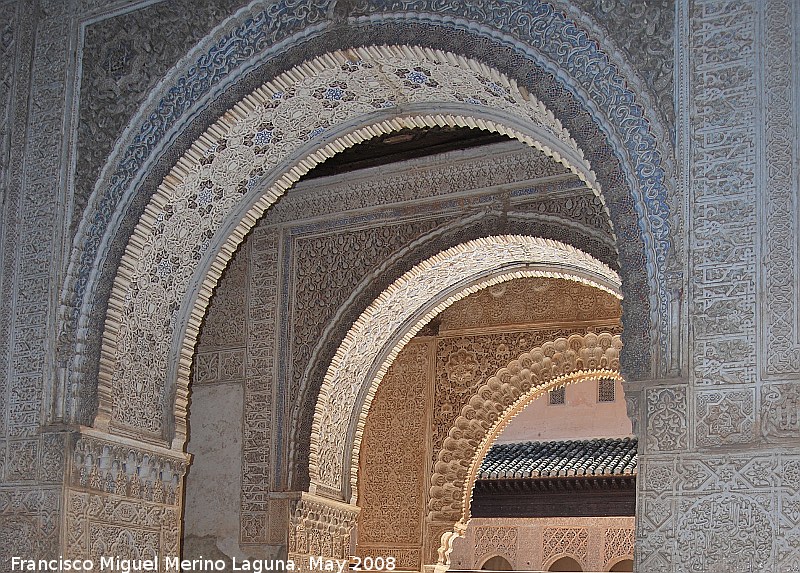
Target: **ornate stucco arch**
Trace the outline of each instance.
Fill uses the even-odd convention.
[[[411,126],[455,125],[503,132],[541,150],[573,171],[600,195],[595,176],[573,139],[545,107],[500,74],[473,61],[424,49],[383,47],[336,53],[312,61],[253,92],[207,131],[181,159],[157,189],[128,244],[114,282],[106,321],[99,377],[99,405],[95,425],[157,441],[165,440],[180,444],[184,441],[189,367],[198,329],[212,290],[231,255],[258,217],[292,184],[315,165],[339,151],[375,135]],[[421,110],[434,108],[444,113],[429,114]],[[261,195],[250,191],[267,188]],[[316,127],[309,130],[308,117]]]
[[[65,288],[65,339],[74,351],[61,383],[67,385],[65,415],[88,422],[92,412],[92,323],[103,310],[116,258],[125,273],[129,264],[121,245],[136,246],[142,237],[131,237],[125,225],[148,192],[140,187],[159,170],[154,168],[158,154],[170,161],[167,151],[187,124],[224,111],[210,104],[229,88],[241,78],[287,46],[294,48],[336,32],[324,28],[327,13],[368,30],[376,31],[380,25],[399,26],[412,21],[436,30],[453,29],[519,55],[526,66],[509,65],[509,72],[538,65],[549,79],[526,87],[571,98],[565,118],[577,127],[578,148],[591,149],[606,197],[610,199],[611,216],[625,240],[633,240],[637,246],[621,250],[624,277],[644,306],[631,310],[626,324],[640,332],[629,347],[631,370],[646,378],[654,358],[665,345],[666,317],[663,276],[666,253],[669,247],[667,214],[661,154],[650,126],[654,119],[638,103],[629,85],[639,85],[631,73],[626,80],[619,72],[630,68],[615,64],[584,32],[547,2],[535,2],[500,11],[477,27],[471,20],[487,14],[485,10],[462,12],[455,6],[439,6],[431,13],[424,2],[407,13],[393,14],[390,8],[364,5],[345,10],[316,6],[303,16],[270,14],[255,2],[220,27],[209,40],[198,46],[144,105],[124,138],[130,145],[122,145],[107,166],[81,224]],[[238,222],[227,222],[219,227],[230,233],[227,244],[220,236],[214,243],[219,256],[205,259],[206,278],[212,283],[239,233]],[[175,342],[185,329],[171,329],[177,333],[167,349],[162,340],[143,339],[141,353],[171,353],[172,362],[181,362],[178,379],[187,365]],[[110,398],[107,374],[101,374],[98,392],[101,407],[96,423],[103,428],[110,421],[107,409]],[[173,301],[190,336],[198,320],[185,301]],[[182,433],[181,415],[163,432],[154,427],[144,429],[156,440]],[[101,370],[110,368],[108,346],[116,347],[121,340],[110,330],[99,362]],[[107,315],[113,323],[122,314],[119,300],[110,300]],[[157,210],[160,201],[153,199],[140,219],[147,224]],[[179,383],[174,390],[178,412],[185,406],[184,391]],[[306,166],[286,166],[287,184]],[[165,409],[173,399],[173,389],[157,399]],[[203,308],[205,283],[192,291]],[[287,21],[303,32],[274,29]],[[186,280],[198,286],[205,280],[196,275]],[[438,33],[443,45],[452,40],[447,33]],[[243,110],[235,105],[228,116]],[[253,85],[251,75],[241,85]],[[580,62],[568,59],[580,53]],[[178,170],[188,166],[179,159]],[[208,138],[200,135],[200,143],[208,143]],[[161,293],[150,293],[153,300]]]
[[[487,286],[522,276],[547,276],[575,280],[620,296],[618,276],[613,270],[583,252],[558,242],[523,236],[499,236],[473,240],[444,251],[417,265],[389,286],[361,315],[348,332],[329,366],[317,401],[312,431],[309,470],[312,492],[347,501],[354,499],[358,474],[358,459],[363,431],[370,405],[380,381],[403,346],[430,320],[454,302]]]
[[[471,517],[472,492],[484,458],[497,438],[514,418],[531,403],[554,387],[601,379],[623,380],[619,370],[619,358],[622,345],[620,336],[607,333],[588,333],[584,335],[576,334],[548,342],[523,354],[501,369],[475,392],[454,423],[437,456],[432,475],[427,518],[433,522],[453,524],[442,537],[439,552],[440,565],[448,564],[453,541],[464,532]]]

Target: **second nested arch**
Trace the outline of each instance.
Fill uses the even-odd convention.
[[[315,410],[309,464],[312,491],[348,501],[357,492],[358,460],[362,433],[371,402],[380,381],[401,349],[420,328],[452,303],[482,288],[521,276],[541,276],[572,279],[601,289],[620,297],[619,278],[613,270],[585,253],[559,242],[524,236],[498,236],[473,240],[447,250],[419,264],[390,285],[362,314],[345,337],[329,367],[320,391]]]

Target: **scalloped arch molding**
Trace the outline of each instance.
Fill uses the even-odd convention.
[[[245,232],[277,196],[317,162],[361,140],[406,126],[461,125],[503,132],[540,148],[569,167],[606,198],[612,198],[611,217],[622,231],[622,246],[630,235],[629,218],[639,222],[634,234],[644,249],[644,262],[626,265],[626,257],[641,261],[642,250],[620,249],[624,272],[633,272],[630,289],[646,291],[632,298],[641,301],[640,316],[650,317],[637,333],[637,372],[648,372],[652,349],[646,341],[657,338],[662,347],[666,318],[663,273],[669,242],[663,168],[645,117],[616,69],[589,38],[545,3],[534,5],[535,19],[547,18],[559,38],[603,66],[580,70],[567,61],[565,67],[574,78],[594,78],[588,86],[605,85],[608,89],[597,102],[588,94],[587,104],[616,145],[624,169],[619,180],[599,181],[574,140],[544,106],[503,75],[475,62],[429,50],[383,48],[325,56],[293,69],[244,99],[220,119],[181,158],[153,196],[126,247],[110,296],[102,345],[98,386],[99,406],[95,426],[147,439],[183,444],[190,351],[212,287]],[[155,113],[147,117],[136,146],[120,163],[111,188],[97,192],[81,226],[66,288],[84,322],[92,304],[94,268],[100,267],[96,237],[113,232],[113,222],[124,205],[118,203],[166,129]],[[381,58],[396,59],[395,77],[384,71],[381,89],[398,97],[373,102],[375,93],[349,86],[339,95],[333,83],[362,70],[361,64],[383,66]],[[443,86],[420,80],[416,68],[421,64],[432,78],[437,74],[424,66],[461,70],[458,81]],[[288,100],[300,104],[304,100],[324,113],[290,114]],[[538,49],[558,56],[558,45],[541,45]],[[325,107],[324,102],[345,100],[338,110]],[[632,212],[621,214],[615,204],[628,203]],[[416,104],[435,108],[439,113],[421,113]],[[177,264],[186,257],[186,244],[191,245],[190,264]],[[184,77],[181,90],[196,80]],[[544,33],[532,25],[529,34]],[[256,198],[255,188],[267,190]],[[270,120],[283,122],[278,130]],[[317,78],[329,80],[311,86]],[[258,24],[246,19],[244,27]]]

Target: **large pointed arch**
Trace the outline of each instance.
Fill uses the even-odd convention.
[[[521,55],[550,74],[553,92],[568,94],[573,100],[565,117],[572,122],[580,115],[586,127],[594,121],[606,138],[599,146],[590,146],[586,128],[581,127],[575,132],[580,149],[590,149],[593,167],[603,173],[600,179],[610,203],[610,212],[623,241],[620,254],[627,287],[637,295],[627,307],[626,332],[633,334],[632,344],[625,346],[631,358],[626,362],[638,376],[647,377],[660,350],[665,347],[666,313],[663,278],[669,240],[662,160],[648,119],[619,69],[589,36],[547,2],[531,2],[508,11],[500,10],[477,28],[470,19],[478,15],[459,13],[457,6],[439,6],[440,13],[430,13],[423,2],[406,14],[392,14],[390,8],[367,5],[343,16],[360,25],[417,20],[425,25],[450,27]],[[77,236],[65,292],[66,338],[75,337],[69,383],[77,390],[63,392],[75,405],[64,408],[85,421],[94,397],[84,389],[91,385],[91,364],[91,322],[105,299],[104,273],[115,266],[113,250],[102,253],[103,245],[116,244],[117,256],[123,258],[119,241],[130,244],[122,223],[131,204],[142,199],[139,187],[153,163],[153,154],[175,139],[180,118],[197,117],[200,109],[231,80],[233,70],[252,69],[264,55],[264,46],[277,51],[280,33],[269,27],[292,18],[276,18],[253,3],[220,28],[223,38],[202,44],[186,61],[198,61],[184,77],[174,77],[175,86],[163,85],[164,99],[147,101],[128,134],[131,146],[122,148],[105,170],[106,187],[99,185]],[[159,400],[166,410],[174,392],[179,411],[184,406],[180,383]],[[292,40],[297,45],[307,38],[322,36],[321,28],[305,30]],[[143,351],[166,350],[162,341],[146,340]],[[106,405],[111,396],[100,376],[99,402]],[[113,321],[119,314],[119,305],[112,301],[107,312]],[[174,430],[167,428],[166,436],[181,435],[179,415]],[[205,265],[210,269],[224,263],[225,254]],[[605,168],[594,161],[607,156],[614,158]],[[101,407],[99,426],[110,421]],[[179,358],[173,344],[169,344],[176,362]],[[109,353],[103,353],[101,364],[107,364]],[[116,345],[113,333],[105,339]],[[517,37],[502,36],[512,30]],[[570,58],[580,52],[580,62]],[[193,327],[187,316],[188,333]],[[112,265],[102,262],[109,256]],[[183,310],[184,301],[176,303]]]
[[[377,134],[412,126],[454,125],[491,130],[517,138],[561,162],[601,196],[594,172],[569,134],[542,104],[500,74],[478,63],[448,54],[415,48],[385,47],[331,54],[312,61],[280,77],[252,93],[218,121],[187,152],[160,185],[130,239],[115,278],[106,319],[99,376],[97,426],[158,441],[184,442],[190,361],[197,333],[210,293],[233,252],[260,215],[302,175],[333,154]],[[421,110],[432,108],[442,111],[433,115]]]

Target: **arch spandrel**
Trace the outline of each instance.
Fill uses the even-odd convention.
[[[238,243],[256,220],[281,193],[315,165],[339,151],[375,135],[407,127],[454,125],[495,131],[516,137],[558,160],[589,184],[597,181],[574,141],[540,102],[519,91],[513,82],[477,63],[448,54],[421,49],[383,47],[334,54],[311,61],[254,92],[210,128],[180,160],[152,198],[127,247],[115,281],[106,322],[100,374],[98,425],[154,439],[183,441],[189,364],[198,326],[214,284]],[[423,114],[413,111],[419,105],[462,112]],[[363,122],[374,115],[387,118],[364,126]],[[260,197],[250,192],[266,184],[268,188]],[[381,111],[388,101],[394,113]],[[309,130],[308,117],[318,126]],[[174,393],[175,409],[169,408]],[[187,244],[191,254],[186,261]]]

